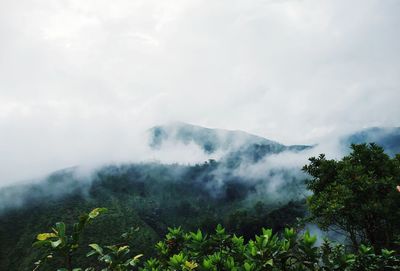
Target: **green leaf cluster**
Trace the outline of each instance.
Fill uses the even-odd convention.
[[[308,205],[312,215],[312,220],[325,230],[331,229],[345,234],[353,245],[354,249],[358,249],[361,243],[368,243],[378,250],[382,248],[396,248],[395,240],[400,233],[400,194],[395,187],[400,184],[400,155],[389,157],[382,148],[375,144],[369,144],[351,145],[352,152],[340,160],[329,160],[322,154],[318,157],[309,158],[310,163],[302,169],[312,177],[307,182],[307,187],[313,194],[308,199]]]
[[[73,253],[77,250],[80,245],[80,239],[84,229],[90,222],[101,214],[108,210],[105,208],[95,208],[88,214],[82,214],[77,222],[73,224],[72,232],[68,234],[66,230],[66,226],[64,222],[57,222],[51,231],[53,232],[41,233],[36,236],[37,241],[33,243],[33,247],[39,248],[43,250],[43,257],[35,262],[35,270],[39,269],[44,264],[48,261],[54,258],[60,258],[64,259],[63,264],[64,266],[59,270],[74,270],[72,262]]]
[[[342,270],[346,271],[367,270],[400,270],[400,255],[394,250],[383,249],[377,254],[373,247],[361,245],[358,251],[354,253],[347,252],[342,244],[334,244],[326,240],[320,247],[316,246],[317,238],[308,232],[298,233],[294,228],[286,228],[280,236],[269,229],[263,228],[260,234],[247,241],[241,236],[229,234],[221,225],[217,225],[213,234],[206,234],[199,230],[195,232],[186,232],[179,227],[175,228],[170,228],[164,239],[155,245],[157,256],[140,261],[144,254],[133,255],[127,241],[117,244],[104,246],[94,243],[88,245],[89,251],[86,256],[95,260],[84,268],[75,267],[73,263],[74,252],[80,244],[79,238],[85,226],[100,214],[105,212],[105,208],[97,208],[88,214],[81,216],[79,222],[75,223],[72,234],[67,235],[65,223],[61,222],[56,223],[51,232],[37,234],[38,241],[34,243],[34,247],[46,248],[43,258],[38,261],[34,270],[39,270],[44,264],[57,256],[61,256],[64,260],[60,262],[57,270],[74,271],[130,271],[134,270],[147,271],[185,270],[214,271],[222,270],[237,271],[259,271],[264,270],[277,271],[281,270],[288,271],[325,271]],[[129,232],[122,234],[123,238],[127,240],[140,230],[132,228]]]
[[[200,231],[185,233],[178,228],[170,229],[164,240],[156,245],[158,256],[147,260],[138,270],[146,271],[171,270],[208,270],[251,271],[268,270],[275,271],[284,270],[288,271],[311,270],[319,271],[342,270],[348,271],[363,270],[400,270],[400,256],[393,251],[383,250],[376,255],[372,247],[363,246],[357,253],[350,253],[346,251],[343,245],[332,243],[326,240],[321,247],[316,246],[317,236],[312,236],[307,231],[301,234],[290,228],[285,229],[281,235],[275,234],[269,229],[262,229],[262,233],[245,243],[243,237],[227,234],[222,226],[218,225],[213,234],[207,235]]]

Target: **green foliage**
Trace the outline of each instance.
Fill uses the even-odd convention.
[[[143,271],[160,270],[224,270],[247,271],[269,270],[274,271],[284,270],[289,271],[308,270],[321,271],[342,270],[346,271],[367,270],[400,270],[400,256],[394,251],[383,250],[378,254],[373,253],[373,248],[365,246],[356,254],[346,252],[343,245],[330,243],[327,239],[320,248],[315,245],[317,240],[316,236],[312,236],[307,232],[300,234],[296,233],[294,229],[286,229],[280,237],[269,229],[262,229],[262,233],[247,242],[241,237],[227,234],[222,226],[218,225],[214,234],[204,235],[201,231],[185,233],[177,229],[171,229],[164,240],[156,245],[158,256],[147,260],[139,269]],[[176,240],[175,246],[171,247],[171,240]],[[181,249],[176,250],[177,246]]]
[[[87,253],[87,257],[93,256],[97,254],[99,263],[104,265],[103,271],[114,270],[121,271],[126,270],[130,267],[136,266],[139,260],[139,258],[143,256],[142,254],[137,255],[132,257],[130,254],[130,250],[129,245],[117,245],[105,246],[104,249],[98,244],[89,244],[89,247],[93,249]],[[93,271],[95,269],[92,267]]]
[[[347,234],[356,250],[361,242],[371,244],[375,249],[379,250],[384,247],[394,248],[396,236],[400,233],[400,194],[395,188],[400,182],[400,156],[392,158],[385,154],[382,148],[374,144],[351,145],[352,152],[339,161],[326,159],[325,155],[321,154],[318,158],[310,158],[310,164],[303,168],[312,178],[308,180],[307,186],[314,194],[308,198],[308,203],[313,219],[322,229],[335,229]]]
[[[212,171],[217,166],[211,161],[206,163],[192,166],[145,164],[111,166],[100,169],[93,178],[92,183],[81,180],[71,194],[54,197],[44,197],[46,189],[54,189],[49,183],[43,189],[34,185],[29,193],[33,198],[21,208],[0,213],[0,270],[9,270],[28,271],[38,257],[38,251],[31,248],[32,241],[36,238],[36,233],[52,227],[51,221],[64,221],[66,225],[72,225],[81,213],[99,206],[106,207],[109,211],[108,219],[101,217],[92,225],[85,229],[86,234],[82,236],[82,242],[89,244],[99,242],[103,245],[119,243],[120,233],[133,226],[140,227],[140,234],[129,241],[131,252],[137,254],[154,255],[153,244],[161,240],[168,231],[168,226],[174,227],[178,226],[187,231],[200,229],[205,233],[211,233],[218,223],[225,225],[228,231],[244,236],[245,241],[249,239],[263,227],[271,228],[275,231],[282,231],[285,226],[295,225],[297,217],[303,217],[306,209],[304,201],[280,202],[261,195],[250,195],[244,199],[236,197],[227,199],[224,192],[225,188],[221,186],[222,195],[211,195],[207,185],[215,181],[212,176]],[[55,182],[64,190],[70,189],[73,176],[66,176],[61,172],[51,178],[51,182]],[[89,261],[80,247],[74,258],[78,265],[83,266]],[[231,183],[228,189],[251,191],[251,187],[245,187]],[[251,185],[256,182],[239,181]],[[49,265],[48,270],[56,270]]]
[[[88,214],[82,214],[80,217],[78,222],[74,223],[72,232],[68,235],[66,230],[66,226],[64,222],[57,222],[53,228],[52,226],[52,232],[37,234],[37,241],[33,243],[33,246],[44,250],[44,256],[35,263],[36,267],[35,270],[48,261],[58,257],[63,258],[61,270],[73,270],[72,255],[80,245],[80,238],[86,226],[94,219],[102,213],[108,210],[104,208],[95,208]]]
[[[382,249],[377,255],[372,247],[361,245],[357,253],[347,253],[343,245],[330,243],[327,239],[320,248],[315,245],[317,240],[316,236],[311,236],[308,231],[300,235],[292,228],[286,228],[281,235],[275,234],[269,229],[262,229],[262,233],[247,242],[242,237],[228,234],[222,226],[218,225],[213,234],[205,234],[200,230],[193,232],[186,232],[179,228],[170,228],[164,239],[156,244],[157,256],[148,258],[140,262],[142,255],[131,255],[129,246],[124,243],[102,247],[96,243],[89,244],[90,251],[87,253],[87,257],[97,256],[96,261],[92,262],[84,269],[70,266],[66,268],[62,266],[56,270],[81,271],[125,271],[136,270],[145,271],[178,270],[189,271],[194,270],[205,271],[209,270],[214,271],[224,270],[235,271],[259,271],[263,270],[278,271],[282,270],[289,271],[348,271],[369,270],[373,271],[400,270],[400,255],[393,250]],[[64,223],[57,223],[58,227],[51,233],[38,234],[38,239],[51,240],[58,240],[65,228]],[[139,230],[135,229],[127,234],[122,234],[126,238],[130,237]],[[59,245],[50,244],[51,251],[56,252]]]
[[[400,214],[399,195],[395,187],[400,183],[399,156],[390,159],[375,145],[353,146],[354,152],[340,161],[328,160],[322,155],[318,158],[310,158],[311,164],[304,168],[313,177],[306,183],[314,194],[308,200],[313,220],[326,229],[334,227],[346,232],[356,245],[354,250],[348,251],[349,247],[325,241],[320,248],[316,246],[317,240],[308,233],[284,227],[296,223],[296,218],[305,215],[303,202],[275,203],[267,199],[255,198],[244,200],[238,191],[250,189],[231,181],[224,196],[212,196],[205,189],[206,184],[213,181],[211,171],[214,166],[212,162],[192,167],[184,173],[177,174],[170,168],[152,165],[112,167],[100,172],[88,191],[61,198],[32,202],[31,206],[21,211],[10,212],[0,218],[0,270],[30,270],[35,260],[37,270],[65,270],[70,271],[125,270],[234,270],[238,271],[269,270],[348,270],[399,270],[398,240]],[[72,219],[83,210],[91,209],[99,204],[110,210],[108,218],[98,217],[102,209],[96,209],[74,224]],[[133,225],[141,227],[139,234],[135,227],[120,237],[119,233]],[[34,237],[38,240],[31,252],[28,247]],[[38,235],[34,234],[48,227],[52,229]],[[62,221],[51,227],[48,221]],[[185,171],[179,166],[171,166],[177,171]],[[95,218],[96,224],[86,227]],[[263,232],[254,236],[261,228]],[[217,223],[227,225],[226,229]]]

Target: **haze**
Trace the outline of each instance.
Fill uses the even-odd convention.
[[[177,121],[218,128],[242,130],[287,144],[312,144],[344,132],[372,126],[399,126],[400,107],[398,103],[400,98],[400,0],[267,1],[226,0],[218,1],[181,1],[123,0],[18,1],[2,0],[0,7],[0,184],[8,184],[38,176],[60,168],[89,163],[137,160],[147,156],[143,134],[146,129],[154,125]],[[174,157],[190,157],[192,153],[188,150],[184,152],[170,151]]]

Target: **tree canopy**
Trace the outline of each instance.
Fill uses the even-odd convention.
[[[309,158],[310,163],[302,169],[312,177],[306,182],[308,188],[313,193],[308,199],[308,204],[313,220],[323,229],[337,230],[347,235],[354,247],[358,248],[360,243],[368,243],[376,248],[389,247],[394,248],[400,231],[400,194],[396,188],[400,183],[400,155],[389,157],[382,148],[375,144],[367,144],[351,145],[352,152],[340,160],[328,160],[323,153],[318,157]]]

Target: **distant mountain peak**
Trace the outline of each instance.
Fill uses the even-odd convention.
[[[233,161],[249,161],[254,162],[258,161],[269,154],[279,153],[283,151],[291,151],[296,152],[312,147],[303,145],[287,146],[272,140],[271,140],[239,130],[233,131],[234,130],[216,129],[208,128],[180,122],[176,122],[171,124],[155,126],[149,130],[149,146],[154,149],[161,149],[166,142],[173,143],[178,143],[186,145],[191,144],[197,145],[207,154],[211,154],[220,151],[225,153],[224,158]]]
[[[277,142],[258,136],[247,133],[243,131],[236,131],[221,129],[215,129],[198,126],[181,122],[176,122],[168,125],[159,125],[149,129],[149,145],[153,148],[160,148],[165,141],[172,141],[182,143],[186,145],[192,143],[198,145],[207,153],[212,153],[219,150],[229,150],[233,148],[238,148],[244,145],[252,144],[275,145],[283,145]]]
[[[392,156],[396,154],[400,153],[400,127],[370,127],[372,128],[367,128],[344,137],[341,140],[342,144],[347,148],[350,144],[371,143],[375,143],[379,145],[385,149],[386,153]]]

